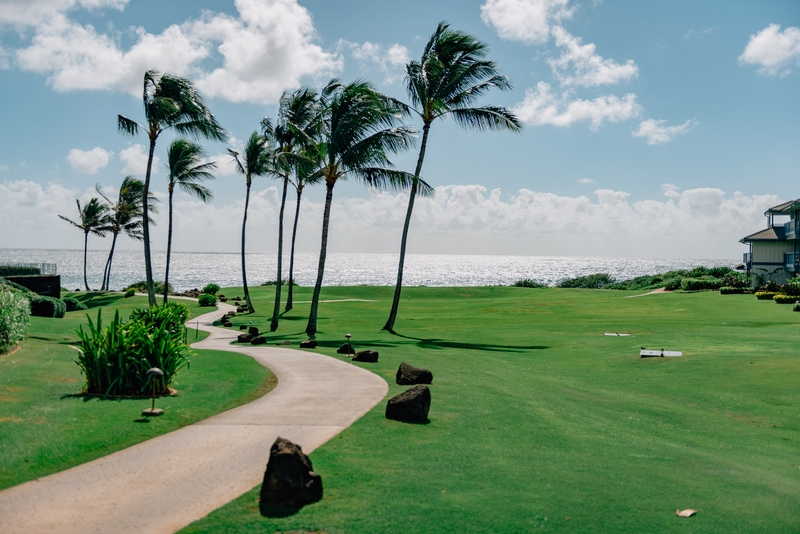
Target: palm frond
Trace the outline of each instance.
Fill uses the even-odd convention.
[[[522,123],[512,112],[505,108],[500,106],[485,106],[478,108],[455,109],[450,112],[457,123],[463,127],[477,131],[494,130],[505,130],[519,133],[522,129]]]
[[[118,131],[127,135],[134,136],[138,134],[140,128],[144,128],[141,125],[134,121],[121,115],[118,115]]]

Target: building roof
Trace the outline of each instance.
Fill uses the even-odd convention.
[[[773,226],[745,237],[740,240],[740,242],[745,243],[756,241],[781,241],[785,240],[784,226]]]
[[[800,198],[795,200],[788,201],[768,209],[765,213],[765,215],[772,214],[777,214],[788,215],[793,211],[800,210]]]

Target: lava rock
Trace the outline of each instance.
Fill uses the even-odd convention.
[[[427,423],[431,400],[431,396],[429,388],[424,385],[416,385],[389,400],[387,404],[385,416],[389,419],[410,423]]]
[[[262,336],[252,337],[251,344],[253,345],[257,345],[266,344],[266,340],[267,339]]]
[[[228,299],[227,298],[223,296],[219,296],[218,299],[221,302],[227,302]]]
[[[305,340],[300,343],[300,348],[308,348],[312,349],[317,347],[318,343],[314,340]]]
[[[242,330],[246,330],[248,328],[247,325],[240,325],[239,329]]]
[[[254,336],[258,336],[259,332],[258,328],[253,326],[250,326],[248,332],[250,334]]]
[[[431,371],[423,368],[414,367],[404,362],[402,362],[399,367],[396,376],[396,383],[400,385],[431,384],[432,382],[433,376]]]
[[[348,343],[347,343],[343,345],[337,350],[338,355],[339,354],[344,354],[353,355],[355,352],[352,346]]]
[[[354,357],[353,356],[353,361],[370,363],[374,363],[378,361],[379,353],[374,350],[366,350],[356,353]]]
[[[231,327],[233,326],[231,322],[229,321],[224,321],[223,324],[224,327]]]
[[[298,508],[311,503],[318,502],[323,496],[322,478],[314,472],[310,459],[302,451],[301,447],[286,439],[278,437],[270,449],[270,454],[263,480],[260,495],[260,505],[263,513],[265,505],[272,505],[284,508]]]
[[[247,310],[247,308],[240,306],[239,305],[236,309],[236,312],[239,313],[245,313]]]
[[[240,334],[237,338],[237,342],[240,343],[251,343],[253,339],[253,336],[249,334]]]

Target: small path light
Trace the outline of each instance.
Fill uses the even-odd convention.
[[[157,378],[161,378],[164,374],[162,370],[158,368],[154,367],[145,372],[150,377],[153,384],[152,404],[150,409],[146,409],[142,412],[142,416],[148,417],[149,416],[159,416],[164,413],[164,409],[156,409],[154,405],[155,400],[156,386],[156,382]]]
[[[348,352],[347,354],[349,358],[352,351],[352,347],[350,341],[352,335],[348,333],[349,334],[345,334],[346,340],[347,338]]]

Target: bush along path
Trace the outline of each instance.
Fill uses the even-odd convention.
[[[198,348],[238,352],[251,356],[274,373],[280,382],[271,392],[258,400],[110,455],[65,471],[0,491],[0,531],[5,534],[39,532],[77,533],[98,532],[126,532],[171,533],[204,516],[261,483],[271,445],[279,435],[301,445],[304,452],[309,453],[356,421],[386,396],[389,384],[376,375],[351,364],[310,352],[282,348],[229,345],[239,333],[212,326],[213,322],[234,307],[220,303],[218,310],[191,320],[212,335],[194,346]]]

